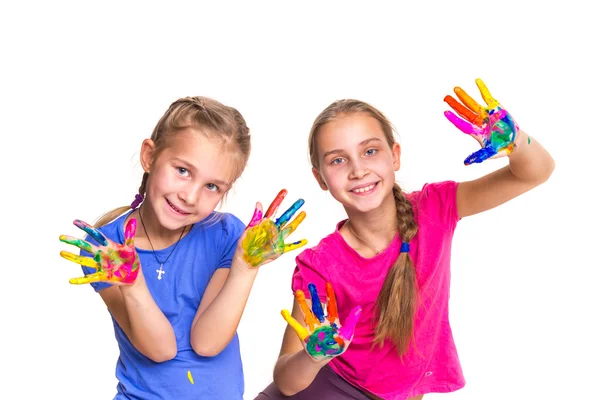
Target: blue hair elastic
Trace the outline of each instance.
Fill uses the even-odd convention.
[[[403,242],[401,246],[400,253],[408,253],[410,250],[410,244],[408,243]]]

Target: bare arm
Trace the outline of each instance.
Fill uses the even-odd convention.
[[[259,268],[249,267],[240,257],[241,251],[237,251],[230,269],[220,268],[213,275],[206,289],[192,324],[190,339],[192,347],[197,354],[209,357],[219,354],[227,345],[235,334],[257,273]]]
[[[136,349],[155,362],[163,362],[174,358],[177,352],[176,339],[171,324],[155,302],[149,291],[142,273],[140,273],[135,283],[130,286],[112,286],[99,292],[110,312]]]
[[[530,190],[546,181],[554,171],[554,161],[550,155],[539,143],[521,130],[516,139],[516,150],[508,156],[509,160],[509,165],[475,180],[459,183],[457,190],[457,204],[458,214],[460,218],[476,214],[496,207]]]
[[[329,363],[332,358],[328,358],[318,362],[308,355],[293,328],[288,324],[285,331],[279,358],[274,369],[274,383],[283,394],[287,396],[291,396],[305,389],[311,384],[322,367]],[[297,302],[293,302],[292,315],[301,325],[306,326],[304,323],[304,316]],[[306,302],[309,308],[313,305],[308,298]]]

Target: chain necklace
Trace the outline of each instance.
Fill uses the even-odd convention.
[[[349,219],[347,225],[347,226],[350,232],[358,239],[368,247],[375,252],[376,255],[378,255],[383,251],[386,249],[378,250],[370,245],[370,244],[355,233],[351,226],[351,223]]]
[[[144,229],[145,234],[150,244],[155,258],[157,262],[160,266],[156,271],[158,280],[162,280],[162,275],[166,273],[163,269],[163,265],[166,263],[177,247],[177,246],[182,238],[184,233],[186,229],[185,225],[180,236],[175,245],[167,257],[163,262],[160,261],[153,246],[149,236],[142,217],[141,207],[139,211],[140,220]]]

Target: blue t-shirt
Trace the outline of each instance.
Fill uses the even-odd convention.
[[[181,241],[169,259],[163,266],[164,273],[159,280],[158,264],[152,250],[136,249],[142,265],[142,271],[153,299],[169,320],[175,332],[177,344],[177,355],[173,360],[157,363],[144,356],[134,347],[113,317],[113,323],[120,352],[116,368],[116,376],[118,380],[116,399],[152,400],[157,399],[211,399],[226,400],[243,398],[244,386],[242,364],[237,333],[226,347],[215,357],[202,357],[195,353],[190,344],[191,325],[205,290],[214,272],[219,268],[229,268],[239,239],[245,227],[239,219],[229,213],[214,213],[203,222],[197,223]],[[119,243],[124,243],[124,222],[129,213],[99,229],[108,238]],[[164,261],[172,250],[173,246],[156,252],[159,260]],[[109,287],[107,283],[91,283],[96,291]],[[92,269],[83,267],[84,273],[94,273]],[[194,383],[188,378],[188,370]],[[89,242],[96,243],[88,237]]]

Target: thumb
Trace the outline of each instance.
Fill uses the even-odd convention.
[[[342,339],[350,341],[353,337],[355,328],[358,321],[362,312],[362,307],[358,306],[354,307],[346,319],[342,327],[340,328],[339,335]]]

